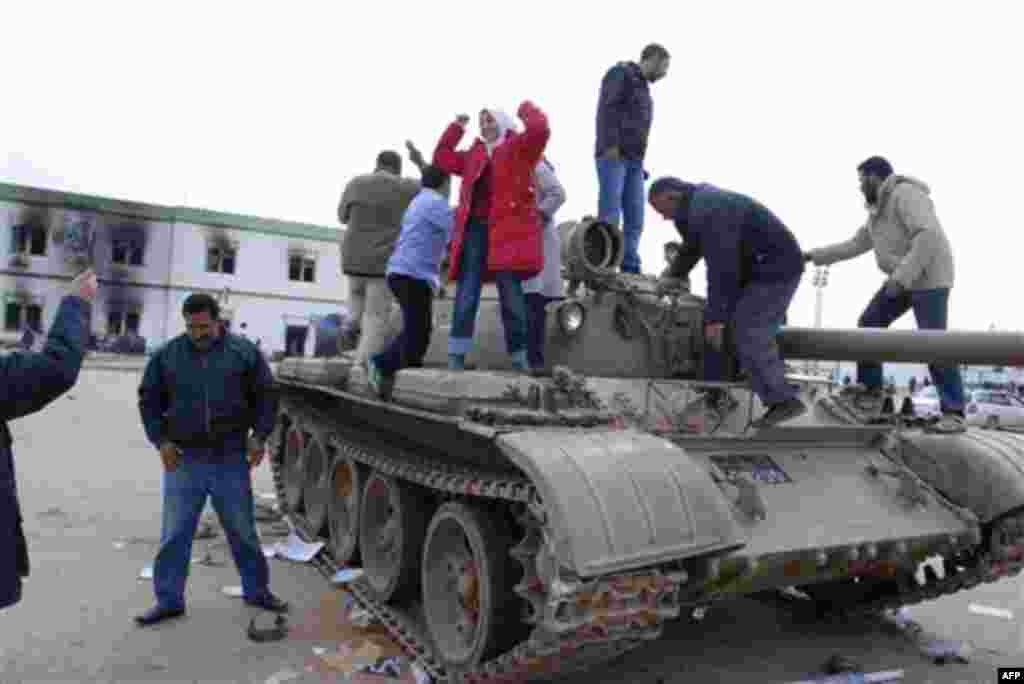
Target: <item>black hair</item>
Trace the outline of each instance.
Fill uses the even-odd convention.
[[[402,161],[400,155],[396,152],[392,150],[386,150],[379,153],[376,160],[377,169],[384,168],[395,171],[396,174],[401,172]]]
[[[649,186],[648,197],[649,199],[664,192],[671,191],[686,192],[688,186],[685,182],[678,178],[670,176],[665,176],[657,179]]]
[[[641,54],[641,60],[654,59],[665,59],[671,56],[665,47],[656,43],[651,43],[644,48]]]
[[[883,157],[879,156],[872,156],[857,166],[858,171],[866,175],[872,175],[877,176],[884,180],[894,173],[893,167],[889,161]]]
[[[183,304],[182,311],[184,316],[192,315],[204,312],[208,312],[212,319],[218,319],[220,312],[219,304],[211,295],[204,293],[193,293],[186,298]]]
[[[421,182],[423,187],[435,190],[440,189],[448,179],[448,174],[438,167],[433,165],[426,165],[421,172]]]

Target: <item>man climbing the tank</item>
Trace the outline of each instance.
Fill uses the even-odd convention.
[[[684,278],[701,258],[706,261],[708,290],[704,318],[706,339],[714,351],[723,351],[725,326],[729,323],[739,363],[749,374],[752,388],[767,408],[766,413],[752,425],[758,429],[796,418],[806,412],[806,407],[798,396],[797,388],[785,380],[785,366],[774,337],[785,320],[788,307],[798,287],[804,268],[800,246],[791,232],[772,212],[752,198],[707,184],[693,184],[674,177],[663,177],[652,183],[649,192],[649,203],[664,219],[673,221],[684,242],[668,277]],[[703,380],[711,382],[724,380],[722,364],[706,363]],[[711,392],[707,399],[714,408],[722,401],[721,392]]]
[[[461,177],[460,194],[450,252],[449,280],[457,283],[448,347],[449,369],[464,370],[466,356],[472,348],[482,284],[496,281],[507,348],[513,368],[528,371],[526,347],[527,320],[522,281],[540,273],[543,266],[543,239],[533,180],[533,173],[545,150],[551,132],[546,115],[530,101],[524,101],[517,110],[525,131],[517,131],[512,117],[499,109],[482,109],[479,115],[480,136],[467,151],[455,149],[465,133],[469,118],[464,113],[448,126],[435,149],[432,163],[447,173]]]
[[[649,84],[657,82],[667,74],[671,56],[663,45],[651,43],[642,50],[640,62],[625,61],[617,63],[608,70],[602,80],[597,104],[595,153],[599,190],[598,216],[600,220],[619,225],[620,217],[625,244],[621,271],[631,273],[641,273],[639,245],[644,223],[644,182],[647,177],[643,167],[653,118],[653,104]]]
[[[936,215],[929,187],[919,180],[908,176],[895,174],[891,162],[875,155],[858,165],[861,190],[866,200],[868,215],[866,223],[847,241],[812,250],[805,254],[805,259],[817,265],[827,265],[854,258],[874,249],[877,265],[888,277],[867,305],[858,322],[861,328],[887,328],[912,308],[920,329],[946,330],[948,321],[948,301],[954,278],[954,262],[951,246]],[[938,431],[959,432],[965,429],[963,381],[958,366],[930,364],[929,370],[939,393],[942,416],[934,427]],[[857,383],[844,388],[841,395],[863,411],[876,412],[884,402],[883,370],[880,363],[861,362],[857,367]]]
[[[523,282],[527,313],[527,356],[532,376],[542,376],[545,372],[544,348],[546,325],[546,304],[562,295],[561,253],[561,243],[554,216],[566,200],[566,191],[556,176],[553,165],[544,157],[537,166],[534,173],[537,191],[537,200],[543,223],[543,249],[544,265],[541,274]]]
[[[356,347],[355,362],[364,365],[369,355],[380,352],[386,346],[394,300],[385,278],[386,265],[400,232],[402,216],[409,204],[420,189],[420,182],[401,177],[402,160],[396,151],[385,150],[378,155],[374,172],[357,176],[347,184],[338,206],[338,220],[347,227],[342,238],[341,251],[342,270],[348,280],[349,298],[353,324],[341,341],[342,351]]]

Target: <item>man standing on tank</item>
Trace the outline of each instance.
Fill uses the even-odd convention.
[[[800,246],[791,232],[771,211],[752,198],[707,184],[692,184],[673,177],[662,177],[650,186],[649,200],[653,208],[667,220],[673,220],[684,242],[667,277],[684,279],[701,258],[706,261],[708,293],[704,316],[705,338],[716,353],[723,351],[725,324],[731,324],[737,358],[750,376],[752,388],[768,410],[753,426],[759,428],[790,420],[806,413],[806,407],[799,397],[797,388],[786,381],[785,368],[775,337],[785,320],[788,307],[798,287],[805,267]],[[722,363],[706,363],[703,380],[713,382],[722,381]],[[714,406],[721,400],[717,397],[708,397]]]
[[[646,176],[643,166],[653,118],[653,102],[648,85],[666,76],[671,56],[662,45],[651,43],[642,50],[640,62],[622,61],[610,68],[602,79],[597,107],[595,152],[599,189],[598,216],[600,220],[619,225],[621,216],[624,236],[624,254],[621,271],[640,274],[639,242],[643,228],[645,207],[644,184]]]
[[[912,308],[920,329],[946,330],[948,322],[948,301],[954,278],[954,262],[951,245],[936,215],[929,187],[918,179],[895,173],[890,161],[875,155],[858,165],[861,191],[865,197],[868,214],[867,222],[847,241],[812,250],[804,256],[816,265],[827,265],[854,258],[873,249],[879,269],[888,276],[860,316],[858,328],[887,328]],[[939,395],[942,415],[935,428],[947,432],[959,432],[965,429],[963,383],[959,366],[930,364],[929,370]],[[882,364],[862,361],[857,367],[857,383],[844,388],[842,394],[859,408],[868,411],[878,410],[884,402],[884,385]]]
[[[387,263],[400,233],[403,214],[420,189],[420,182],[402,177],[402,160],[396,151],[385,150],[378,155],[374,172],[358,176],[350,181],[344,191],[338,207],[338,219],[346,227],[341,246],[342,271],[347,277],[353,326],[342,342],[342,348],[350,349],[359,342],[354,356],[357,363],[364,364],[369,356],[379,352],[385,347],[395,301],[385,278]]]

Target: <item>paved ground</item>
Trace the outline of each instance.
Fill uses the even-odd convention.
[[[135,405],[138,372],[86,369],[77,387],[41,414],[13,423],[19,482],[34,569],[22,604],[0,614],[1,682],[182,682],[345,681],[304,671],[315,660],[313,647],[336,650],[346,626],[328,624],[337,607],[337,597],[311,567],[272,560],[272,587],[295,606],[292,637],[284,642],[256,645],[245,638],[244,629],[256,611],[221,593],[222,587],[239,583],[221,538],[196,542],[197,555],[208,548],[223,567],[194,566],[189,586],[189,617],[152,630],[135,629],[130,617],[152,604],[151,584],[136,577],[152,559],[160,511],[158,455],[144,440]],[[862,660],[869,670],[907,668],[906,682],[945,684],[994,682],[996,665],[1024,664],[1019,616],[1024,610],[1018,581],[1005,581],[911,610],[913,616],[939,635],[973,640],[978,649],[970,664],[939,667],[928,662],[904,636],[880,623],[804,624],[769,606],[750,601],[716,609],[698,624],[677,623],[669,627],[665,637],[610,667],[570,680],[571,684],[663,681],[671,684],[736,681],[785,682],[802,679],[835,652]],[[1012,611],[1011,619],[971,613],[971,603]],[[257,491],[271,491],[269,468],[263,465],[255,474]]]

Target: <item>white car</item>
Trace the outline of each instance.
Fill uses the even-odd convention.
[[[965,408],[966,422],[970,425],[982,426],[988,428],[1003,426],[1020,428],[1024,426],[1024,401],[1009,392],[998,390],[976,390],[965,392]],[[941,412],[937,389],[932,385],[917,392],[911,398],[916,415],[924,417],[937,416]]]

